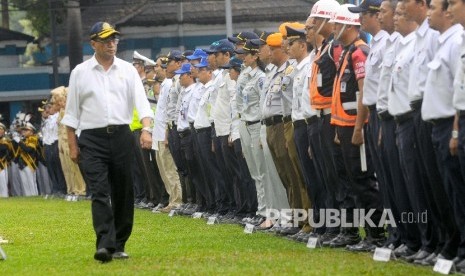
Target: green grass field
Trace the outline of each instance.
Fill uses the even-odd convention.
[[[431,267],[420,267],[397,261],[386,263],[372,261],[372,255],[367,253],[351,253],[341,249],[308,249],[305,245],[265,233],[243,234],[243,228],[236,225],[207,225],[206,221],[184,217],[169,217],[165,214],[156,214],[143,210],[136,210],[133,233],[127,244],[126,250],[131,258],[127,260],[115,260],[109,263],[101,264],[93,259],[95,248],[95,240],[91,222],[90,201],[68,202],[56,199],[30,198],[0,199],[0,236],[10,243],[1,245],[7,256],[7,260],[0,261],[0,275],[185,275],[237,275],[241,274],[258,275],[421,275],[434,274]]]

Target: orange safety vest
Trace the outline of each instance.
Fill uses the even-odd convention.
[[[331,44],[327,44],[324,49],[318,52],[318,53],[312,65],[312,71],[310,87],[310,94],[311,104],[313,109],[323,109],[330,108],[331,106],[332,101],[332,97],[326,97],[320,94],[318,90],[318,81],[319,65],[315,62],[317,61],[321,58],[321,54],[331,49],[328,49]]]
[[[345,55],[343,63],[339,69],[334,82],[333,93],[331,108],[331,119],[330,123],[334,125],[341,126],[355,126],[357,115],[350,115],[346,113],[342,105],[340,96],[341,92],[341,79],[348,64],[348,58],[352,55],[353,51],[349,51]],[[359,39],[354,44],[357,49],[361,45],[367,45],[363,40]]]

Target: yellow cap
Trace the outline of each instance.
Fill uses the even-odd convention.
[[[287,37],[287,33],[286,26],[293,27],[291,28],[297,29],[301,29],[305,28],[305,25],[301,23],[297,22],[283,22],[279,27],[279,31],[285,39]]]
[[[279,32],[277,33],[273,33],[268,36],[266,40],[267,45],[271,46],[272,47],[281,47],[282,45],[283,37],[281,33]]]

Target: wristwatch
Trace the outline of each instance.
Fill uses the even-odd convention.
[[[451,135],[453,139],[457,139],[459,135],[459,134],[458,130],[453,130]]]
[[[147,131],[148,133],[152,133],[152,128],[150,127],[144,127],[140,130],[143,131]]]

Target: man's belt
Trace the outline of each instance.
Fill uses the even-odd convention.
[[[394,117],[394,121],[395,119],[396,123],[400,124],[412,118],[413,116],[414,111],[413,113],[413,111],[409,111],[405,113],[400,115],[395,115]]]
[[[318,121],[318,116],[314,115],[314,116],[307,118],[304,119],[307,125],[310,125]]]
[[[417,100],[410,102],[410,107],[414,110],[420,110],[422,105],[422,99],[418,100]]]
[[[182,131],[177,132],[179,133],[178,134],[180,138],[184,138],[190,135],[191,133],[190,129],[186,129]]]
[[[269,117],[265,119],[264,119],[266,127],[267,126],[272,126],[276,124],[284,122],[283,121],[283,116],[281,115],[274,115],[276,116]]]
[[[383,110],[385,111],[380,111],[378,114],[378,118],[383,121],[387,121],[393,119],[394,117],[390,114],[388,110]]]
[[[291,115],[286,115],[288,116],[284,116],[282,120],[283,120],[284,123],[287,123],[292,121],[292,119]]]
[[[120,130],[125,129],[123,128],[129,129],[129,126],[126,124],[122,125],[109,125],[105,127],[100,128],[88,129],[82,131],[85,132],[95,134],[112,134],[117,132]]]
[[[259,120],[255,120],[257,121],[245,121],[245,125],[248,126],[256,124],[262,122]]]
[[[203,128],[195,129],[196,133],[201,133],[209,131],[211,131],[212,128],[210,127],[205,127],[207,128]]]

